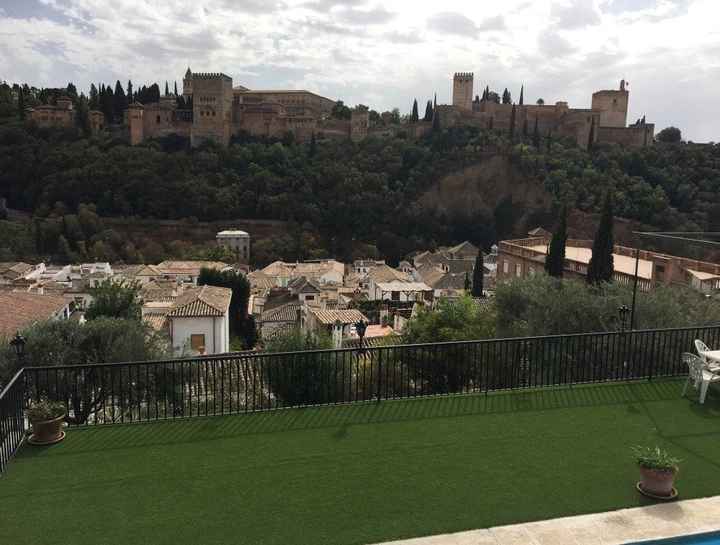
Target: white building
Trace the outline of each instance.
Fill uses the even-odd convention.
[[[216,233],[216,239],[219,246],[227,248],[234,252],[240,261],[247,263],[250,257],[250,236],[247,232],[240,230],[224,230]]]
[[[228,352],[230,343],[229,324],[229,309],[232,293],[231,289],[206,285],[196,288],[187,289],[182,295],[178,297],[171,309],[165,316],[173,350],[176,355],[218,354]]]

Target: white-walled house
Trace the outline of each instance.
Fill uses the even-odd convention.
[[[187,289],[175,302],[172,308],[165,316],[174,353],[178,355],[216,354],[228,352],[230,343],[229,324],[229,308],[232,295],[232,290],[225,288],[205,285],[197,288]]]

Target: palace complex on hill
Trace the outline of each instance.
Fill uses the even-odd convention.
[[[349,119],[336,119],[331,114],[336,101],[306,90],[252,90],[240,85],[233,86],[232,78],[222,73],[193,73],[189,67],[183,79],[182,101],[173,95],[159,97],[159,101],[145,104],[136,101],[129,104],[121,127],[110,127],[100,111],[90,110],[90,125],[93,132],[108,129],[120,130],[134,146],[146,139],[175,134],[189,138],[193,146],[210,140],[227,146],[232,136],[242,134],[278,138],[290,133],[299,141],[308,141],[314,133],[321,138],[350,138],[357,141],[371,134],[394,134],[401,131],[416,138],[431,129],[433,122],[424,120],[395,124],[384,116],[382,124],[372,126],[367,108],[354,108]],[[442,127],[469,125],[507,131],[514,122],[515,134],[532,133],[536,130],[543,136],[571,137],[583,148],[597,142],[617,143],[628,146],[646,146],[653,143],[654,125],[641,120],[627,127],[629,93],[623,79],[618,90],[604,90],[593,93],[591,109],[569,108],[567,102],[523,104],[522,95],[518,104],[501,104],[486,92],[473,98],[474,75],[470,73],[455,73],[453,81],[452,105],[435,105],[435,112]],[[75,122],[71,99],[60,98],[55,105],[42,105],[30,110],[30,119],[42,126],[72,126]]]

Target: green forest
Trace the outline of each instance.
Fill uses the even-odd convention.
[[[533,210],[537,224],[550,228],[560,206],[598,213],[604,193],[613,192],[616,215],[643,223],[647,228],[720,231],[720,145],[671,142],[640,149],[598,144],[586,151],[551,134],[541,135],[526,126],[514,132],[464,127],[433,131],[421,139],[411,139],[400,131],[393,137],[371,137],[361,142],[318,140],[296,143],[291,135],[279,140],[260,140],[244,136],[235,138],[227,149],[209,144],[190,150],[187,140],[175,135],[132,147],[117,133],[88,137],[83,129],[42,129],[20,120],[6,104],[0,124],[0,197],[6,197],[8,207],[30,213],[33,219],[24,226],[3,220],[0,236],[0,258],[102,258],[127,262],[152,261],[163,249],[140,247],[103,226],[102,217],[182,219],[205,221],[245,218],[275,219],[290,222],[289,234],[256,244],[256,259],[379,256],[395,261],[413,250],[469,240],[486,247],[501,238],[515,235],[515,219],[524,213],[524,203],[507,198],[467,215],[429,212],[418,199],[443,177],[496,155],[504,156],[519,173],[541,186],[552,196],[546,210]]]

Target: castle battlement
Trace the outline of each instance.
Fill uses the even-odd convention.
[[[217,79],[221,80],[232,81],[230,77],[223,73],[214,73],[210,72],[208,73],[198,72],[196,73],[192,73],[192,79],[202,79],[206,80]]]
[[[472,78],[474,77],[474,73],[472,72],[457,72],[454,74],[454,78]]]

